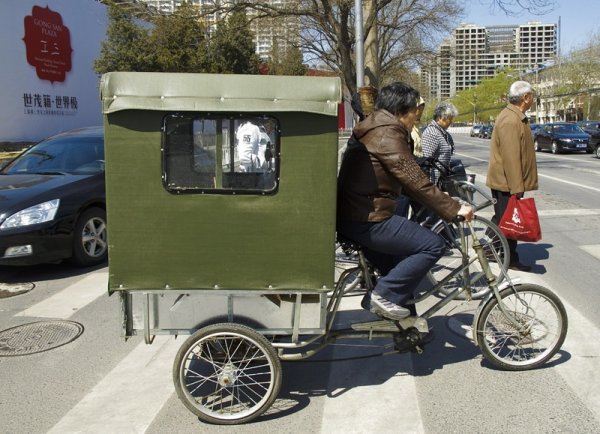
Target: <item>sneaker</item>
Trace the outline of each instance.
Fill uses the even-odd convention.
[[[390,319],[395,320],[400,320],[410,316],[410,312],[409,310],[389,301],[386,299],[372,292],[371,297],[371,312],[375,313]]]

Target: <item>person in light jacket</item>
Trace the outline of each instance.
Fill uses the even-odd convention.
[[[489,164],[486,184],[491,190],[492,196],[497,200],[494,206],[495,214],[491,221],[498,224],[504,213],[511,195],[523,196],[526,191],[538,190],[538,176],[536,158],[531,130],[525,113],[531,108],[534,100],[534,93],[531,85],[524,81],[516,81],[510,87],[508,97],[509,104],[502,111],[496,120],[491,139]],[[508,268],[523,271],[531,271],[531,266],[521,263],[517,250],[517,241],[509,239],[510,257],[510,264]]]

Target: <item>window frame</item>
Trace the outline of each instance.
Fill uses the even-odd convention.
[[[183,194],[249,195],[267,196],[276,195],[279,189],[280,179],[281,154],[280,150],[281,134],[281,124],[279,119],[272,114],[252,113],[187,112],[173,112],[167,114],[163,117],[161,131],[161,176],[163,186],[167,192],[178,195]],[[214,187],[205,187],[173,186],[169,181],[174,175],[167,173],[170,145],[168,139],[169,120],[188,120],[193,129],[194,121],[215,121],[215,142]],[[234,152],[236,145],[236,129],[245,121],[251,121],[265,125],[268,121],[273,125],[274,143],[272,143],[272,160],[275,167],[267,172],[244,173],[235,170]],[[238,176],[258,177],[261,173],[272,173],[273,187],[268,189],[260,188],[243,188],[235,187],[231,188],[223,186],[224,176],[229,173]],[[193,167],[194,155],[194,138],[192,133],[190,145],[190,162]],[[226,146],[229,150],[230,159],[227,164],[223,161],[223,152]],[[227,128],[229,133],[227,138],[223,133]],[[226,171],[226,165],[233,170]],[[197,172],[200,179],[202,172]]]

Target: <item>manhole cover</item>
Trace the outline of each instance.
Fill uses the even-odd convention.
[[[0,298],[6,298],[22,294],[30,291],[35,287],[35,283],[18,283],[14,284],[0,283]]]
[[[68,321],[60,321],[43,321],[21,325],[0,332],[0,356],[18,356],[38,353],[56,348],[71,342],[81,335],[84,329],[82,325],[76,322]]]

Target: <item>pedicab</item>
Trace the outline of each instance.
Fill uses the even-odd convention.
[[[109,292],[119,297],[124,338],[141,334],[149,345],[156,335],[189,335],[174,358],[173,371],[174,388],[184,405],[206,423],[233,424],[248,422],[263,414],[276,399],[282,380],[281,360],[299,360],[309,357],[339,338],[373,339],[390,338],[397,351],[422,351],[421,337],[428,332],[427,320],[443,303],[419,316],[397,321],[382,319],[354,324],[347,330],[333,330],[334,319],[344,293],[344,282],[360,271],[366,291],[371,289],[375,277],[359,246],[341,242],[358,255],[358,265],[335,276],[336,181],[338,162],[338,106],[342,98],[339,78],[161,73],[114,72],[103,75],[100,86],[105,133],[106,191],[109,240]],[[514,297],[505,290],[522,291],[509,281],[495,287],[473,322],[481,343],[487,342],[487,321],[494,316],[500,300]],[[527,363],[508,362],[508,369],[523,369],[546,362],[561,346],[567,321],[561,304],[551,297],[551,311],[560,319],[558,336]],[[530,311],[508,320],[511,334],[531,335]],[[493,359],[494,349],[483,345],[482,352]],[[446,297],[451,299],[469,288],[459,288]],[[496,361],[507,360],[511,355],[501,355]],[[485,253],[473,258],[485,261]],[[490,273],[490,286],[496,284]]]

